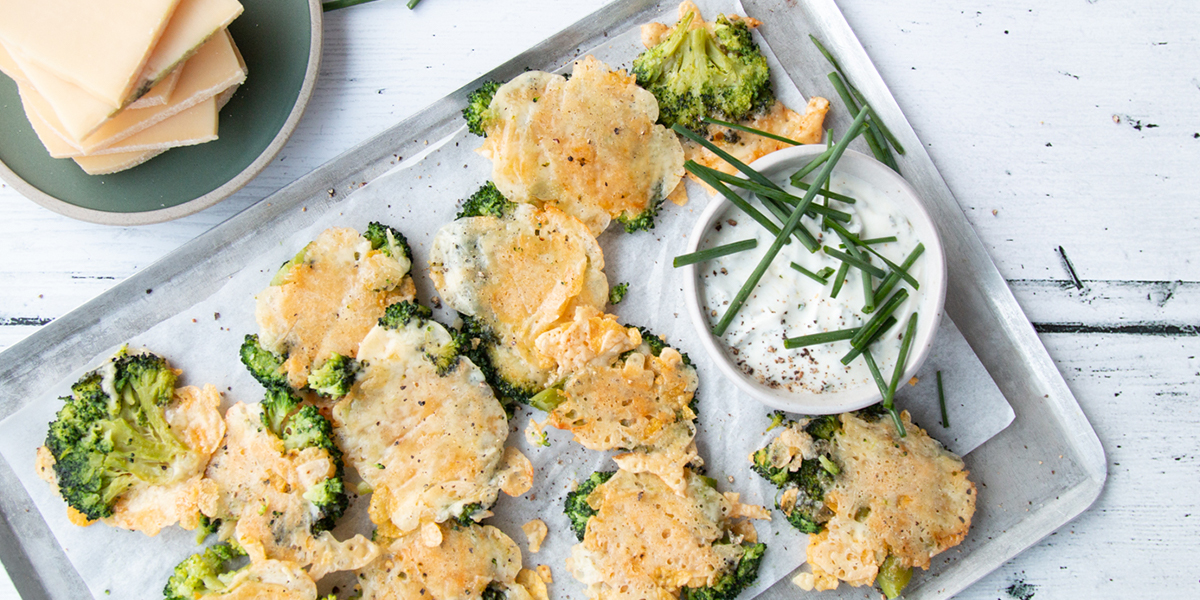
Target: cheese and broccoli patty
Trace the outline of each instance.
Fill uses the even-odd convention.
[[[615,473],[596,473],[567,498],[567,516],[584,527],[580,543],[574,546],[566,565],[576,579],[586,585],[588,598],[608,600],[668,600],[701,594],[703,588],[719,588],[731,597],[754,580],[765,545],[759,544],[753,526],[741,518],[770,518],[762,507],[740,504],[737,494],[717,492],[712,481],[688,471],[685,494],[678,494],[655,475],[620,470]]]
[[[331,228],[324,231],[278,271],[270,285],[256,296],[256,319],[261,330],[257,339],[262,349],[276,356],[282,363],[280,368],[287,384],[296,391],[309,387],[310,375],[333,357],[354,358],[359,343],[390,304],[415,297],[415,287],[410,276],[411,252],[404,237],[397,230],[372,222],[363,235],[351,228]],[[256,377],[268,386],[276,382],[272,373],[258,372],[248,363]]]
[[[430,252],[430,276],[443,301],[464,316],[465,330],[481,348],[480,367],[491,370],[491,382],[502,397],[523,401],[546,386],[554,378],[555,362],[541,354],[534,344],[539,336],[571,319],[577,307],[604,308],[609,293],[602,250],[587,228],[576,219],[551,206],[544,209],[522,204],[486,215],[461,218],[442,227],[435,236]]]
[[[269,559],[234,567],[237,563],[245,560],[246,552],[234,542],[221,542],[189,557],[176,566],[163,591],[164,600],[317,600],[317,585],[300,566],[292,562]]]
[[[479,600],[486,597],[490,600],[547,600],[545,585],[534,572],[522,568],[522,555],[515,542],[494,526],[469,525],[433,526],[432,534],[413,532],[398,538],[379,540],[386,549],[381,557],[357,573],[363,600],[407,600],[420,598],[431,600]]]
[[[357,384],[333,409],[335,435],[349,462],[373,489],[369,513],[382,534],[392,538],[416,530],[424,524],[483,518],[501,490],[513,496],[526,492],[533,481],[530,461],[514,449],[504,449],[509,427],[505,411],[484,379],[482,372],[459,352],[457,338],[430,317],[429,309],[408,302],[394,305],[361,343],[358,358],[366,365]]]
[[[698,383],[697,372],[686,357],[649,331],[641,330],[639,346],[607,361],[590,360],[570,373],[560,388],[535,397],[534,406],[549,411],[548,422],[555,427],[572,432],[576,441],[590,450],[630,450],[626,453],[613,458],[621,468],[633,472],[652,472],[680,492],[686,487],[685,466],[700,461],[694,443],[696,414],[693,404]]]
[[[679,5],[679,21],[671,27],[656,22],[642,25],[642,40],[647,50],[634,61],[633,71],[639,83],[652,92],[659,101],[664,124],[679,123],[697,132],[746,164],[777,150],[792,146],[788,143],[702,121],[707,116],[782,136],[804,144],[819,143],[822,137],[824,117],[829,108],[829,101],[819,96],[809,100],[804,114],[798,113],[774,98],[770,88],[767,62],[749,32],[761,24],[757,19],[734,15],[719,15],[714,23],[704,21],[698,7],[690,0]],[[735,175],[734,167],[701,145],[686,139],[682,142],[685,159]]]
[[[213,493],[213,485],[203,480],[204,469],[226,431],[219,409],[221,396],[214,386],[175,388],[177,373],[165,359],[147,351],[130,353],[124,347],[102,367],[87,374],[74,384],[49,429],[45,444],[37,450],[35,466],[40,477],[52,485],[67,503],[70,522],[83,527],[98,519],[111,526],[155,535],[163,528],[177,523],[187,530],[195,529],[202,521],[198,505]]]
[[[505,196],[513,201],[556,207],[582,221],[597,236],[615,218],[623,222],[627,230],[649,229],[661,202],[677,188],[684,173],[684,153],[675,134],[658,123],[658,103],[652,94],[637,86],[634,78],[589,56],[575,63],[571,78],[539,71],[526,72],[496,89],[481,124],[487,138],[478,153],[494,161],[492,179]]]
[[[975,505],[975,488],[961,459],[948,451],[912,423],[907,412],[901,414],[907,435],[901,438],[891,420],[881,418],[881,411],[868,409],[860,412],[792,421],[767,446],[752,455],[753,469],[783,489],[777,505],[794,525],[812,534],[806,554],[813,574],[800,580],[805,587],[821,590],[837,588],[839,580],[854,586],[878,584],[893,598],[906,583],[913,567],[928,569],[932,557],[960,543],[968,532]]]
[[[341,542],[327,530],[332,524],[326,512],[331,495],[342,494],[337,453],[322,439],[316,440],[317,431],[289,430],[284,439],[278,437],[263,423],[261,406],[237,403],[226,412],[226,437],[222,446],[213,456],[206,477],[217,484],[218,494],[212,503],[201,508],[206,516],[223,521],[222,539],[231,534],[254,562],[272,559],[292,561],[306,568],[315,581],[330,572],[361,568],[377,556],[380,549],[360,534]],[[323,420],[311,406],[299,414]]]

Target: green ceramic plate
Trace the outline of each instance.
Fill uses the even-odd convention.
[[[0,177],[28,198],[52,210],[77,219],[104,224],[129,225],[153,223],[175,219],[209,207],[241,188],[272,160],[296,126],[313,91],[321,53],[322,11],[318,0],[243,0],[244,12],[229,28],[248,66],[249,76],[219,115],[219,140],[195,146],[173,149],[133,169],[107,176],[88,176],[70,159],[52,159],[39,141],[24,114],[15,83],[0,75]]]

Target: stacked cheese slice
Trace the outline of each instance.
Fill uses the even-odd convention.
[[[168,149],[211,141],[217,139],[217,113],[246,77],[246,66],[226,28],[242,11],[242,5],[236,0],[0,0],[0,70],[16,82],[26,115],[52,158],[72,158],[88,174],[109,174],[136,166]]]

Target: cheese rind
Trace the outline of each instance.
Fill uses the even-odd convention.
[[[22,54],[65,81],[79,86],[115,109],[123,105],[136,80],[180,0],[39,0],[35,2],[4,0],[0,4],[0,39],[13,51]]]
[[[242,13],[243,7],[238,0],[181,0],[139,76],[138,88],[144,89],[156,86],[216,34],[220,32]],[[139,97],[135,89],[134,98]]]
[[[182,72],[182,68],[177,68],[160,80],[151,90],[128,106],[127,109],[137,109],[163,105],[168,102]]]

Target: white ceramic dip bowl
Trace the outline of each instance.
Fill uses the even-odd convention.
[[[852,349],[848,340],[790,350],[783,349],[784,338],[858,327],[873,315],[861,313],[866,295],[859,270],[850,268],[836,299],[830,297],[835,276],[829,275],[825,286],[793,269],[790,262],[806,263],[812,273],[841,264],[821,251],[811,254],[795,241],[783,247],[722,338],[715,337],[711,330],[727,309],[727,304],[774,241],[774,236],[718,193],[701,214],[689,238],[688,253],[756,236],[759,242],[755,249],[682,267],[687,310],[704,347],[723,374],[747,394],[769,407],[800,414],[831,414],[860,409],[880,401],[883,397],[861,354],[844,366],[839,359]],[[846,150],[831,175],[832,189],[859,199],[852,205],[830,200],[830,206],[854,214],[847,228],[864,240],[895,235],[898,241],[871,246],[890,260],[899,265],[919,241],[925,249],[908,272],[920,283],[919,291],[902,282],[891,291],[907,288],[910,295],[893,314],[898,322],[869,347],[885,382],[891,382],[901,339],[913,311],[920,315],[898,390],[916,373],[932,347],[942,314],[946,288],[945,254],[934,224],[914,190],[902,177],[872,157]],[[787,184],[787,178],[825,150],[824,145],[804,145],[778,151],[755,162],[752,167],[794,195],[803,197],[805,192]],[[818,223],[807,216],[800,222],[825,245],[845,252],[835,231],[822,232]],[[771,216],[758,199],[742,194],[754,207]],[[870,263],[888,272],[888,266],[875,256]],[[878,289],[882,279],[874,278],[873,285]]]

